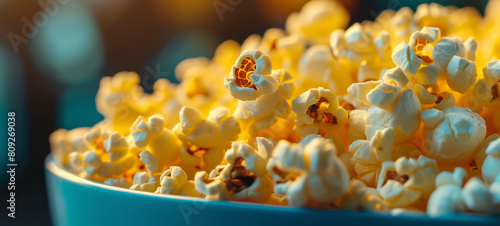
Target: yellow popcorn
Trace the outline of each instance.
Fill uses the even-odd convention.
[[[158,186],[156,181],[154,177],[146,172],[137,172],[134,176],[133,181],[133,185],[128,189],[140,191],[150,192],[152,193],[156,191]]]
[[[230,198],[228,189],[227,189],[224,181],[219,178],[209,178],[209,177],[206,171],[198,171],[194,177],[195,185],[195,189],[202,194],[203,194],[205,199],[212,200],[229,200]]]
[[[230,105],[233,99],[225,90],[223,86],[223,75],[229,72],[221,68],[220,66],[210,62],[207,58],[200,57],[184,60],[176,68],[176,76],[180,82],[175,91],[175,98],[166,104],[164,112],[167,118],[172,118],[168,124],[167,128],[172,128],[178,121],[176,115],[182,106],[190,106],[198,109],[206,115],[214,107]],[[173,101],[177,102],[178,108],[174,108],[176,103],[170,103]],[[170,112],[168,107],[174,107]]]
[[[338,200],[337,199],[336,205],[341,209],[349,209],[356,210],[358,209],[374,211],[383,211],[388,210],[388,207],[384,200],[379,196],[376,189],[368,187],[361,181],[356,179],[354,179],[349,182],[349,187],[346,193]]]
[[[134,166],[136,159],[129,151],[130,147],[125,138],[116,132],[108,131],[97,126],[92,129],[86,136],[86,140],[90,145],[91,149],[83,153],[83,158],[84,170],[87,175],[98,180],[103,180],[112,177],[117,177],[123,174]]]
[[[414,91],[410,89],[401,90],[398,86],[382,83],[367,94],[367,100],[372,104],[366,114],[365,119],[367,125],[365,129],[367,139],[371,139],[377,130],[381,130],[385,128],[392,127],[395,138],[395,143],[401,143],[417,130],[420,124],[420,112],[422,111],[422,107],[418,98]]]
[[[170,168],[164,171],[160,177],[160,187],[157,188],[156,193],[165,194],[179,195],[183,196],[200,197],[201,195],[195,188],[194,181],[188,179],[187,174],[180,167],[176,166],[171,166]]]
[[[414,15],[414,19],[416,22],[418,27],[426,27],[424,26],[432,27],[436,27],[440,29],[443,35],[445,35],[450,31],[449,26],[450,26],[448,18],[451,10],[447,8],[436,3],[429,4],[422,4],[418,6],[416,11]]]
[[[416,203],[418,209],[423,207],[418,206],[419,200],[423,200],[427,199],[435,187],[435,178],[439,172],[437,164],[435,160],[421,156],[417,159],[409,159],[405,157],[400,158],[394,162],[392,161],[385,161],[382,165],[382,169],[378,178],[377,190],[382,198],[392,207],[405,207]]]
[[[166,79],[161,79],[156,82],[154,86],[154,93],[149,95],[145,95],[142,89],[139,85],[140,79],[136,73],[132,72],[121,72],[112,77],[102,77],[100,87],[96,97],[97,110],[109,120],[112,128],[124,136],[128,134],[130,127],[139,116],[149,117],[149,116],[160,112],[163,104],[173,96],[173,84],[169,83]]]
[[[71,130],[59,129],[55,131],[50,135],[49,140],[51,148],[51,153],[56,161],[63,167],[68,167],[75,172],[78,173],[82,170],[78,163],[76,153],[80,154],[89,149],[84,137],[86,133],[88,133],[89,128],[82,127]],[[75,160],[71,161],[70,155],[73,155]],[[75,163],[77,164],[72,164],[72,162]]]
[[[391,17],[390,22],[390,26],[389,30],[391,33],[391,45],[394,46],[404,41],[408,40],[410,36],[414,31],[418,30],[416,23],[413,19],[413,12],[410,8],[406,7],[402,7]]]
[[[444,110],[430,109],[422,112],[421,117],[424,124],[424,139],[430,140],[430,145],[424,146],[422,150],[425,154],[441,162],[467,162],[471,160],[475,150],[484,138],[486,134],[486,128],[484,119],[467,108],[454,107],[445,108]]]
[[[175,126],[174,131],[178,138],[182,141],[182,145],[171,148],[178,148],[174,150],[180,154],[180,165],[187,174],[189,178],[193,178],[197,170],[210,171],[220,164],[224,156],[225,150],[230,147],[231,142],[235,140],[240,132],[240,127],[235,117],[231,116],[225,107],[220,107],[212,110],[206,118],[203,118],[201,112],[194,108],[188,107],[183,107],[179,114],[180,116],[180,123]]]
[[[279,82],[271,76],[272,66],[271,60],[268,56],[257,50],[250,51],[245,49],[241,54],[232,67],[229,77],[224,77],[224,84],[234,98],[245,101],[257,99],[259,96],[272,93],[276,91]]]
[[[346,110],[339,106],[339,102],[338,99],[332,91],[320,87],[316,89],[311,89],[300,95],[292,101],[292,110],[296,115],[296,129],[300,137],[303,137],[310,134],[319,134],[323,136],[334,133],[338,131],[344,130],[348,120],[348,114]]]
[[[286,29],[288,33],[294,34],[298,34],[302,36],[312,43],[317,43],[326,44],[328,41],[328,36],[333,30],[345,28],[349,22],[349,15],[347,10],[339,3],[335,1],[315,0],[305,4],[299,13],[294,13],[290,14],[286,22]]]
[[[250,201],[260,203],[267,203],[271,196],[273,189],[273,185],[272,181],[268,176],[266,169],[267,160],[261,157],[254,148],[243,142],[239,141],[237,142],[233,142],[232,146],[233,147],[226,152],[225,159],[229,164],[223,169],[220,175],[220,179],[224,180],[227,191],[228,190],[231,200]]]
[[[317,138],[307,139],[301,144],[291,144],[284,140],[280,141],[275,148],[272,159],[278,160],[271,165],[271,159],[267,165],[268,171],[273,171],[278,174],[293,172],[297,172],[300,174],[292,181],[286,181],[283,185],[289,205],[296,206],[325,206],[330,204],[345,193],[348,189],[349,175],[341,161],[336,155],[336,150],[335,145],[331,142],[326,142],[325,138],[315,137]],[[287,178],[280,175],[279,178]]]
[[[447,80],[448,86],[453,90],[461,93],[465,93],[469,87],[475,84],[477,74],[476,67],[475,63],[466,59],[457,56],[453,56],[448,65],[447,70],[448,75]]]
[[[500,175],[500,139],[497,139],[493,141],[487,146],[485,153],[487,156],[484,160],[483,164],[482,165],[482,176],[485,182],[489,184],[493,183],[493,182],[498,175]]]
[[[154,155],[163,166],[167,167],[179,162],[179,148],[182,144],[174,133],[164,127],[165,123],[164,119],[162,115],[153,115],[147,119],[141,116],[139,116],[130,129],[135,145],[140,149],[146,149]]]
[[[222,43],[216,48],[212,62],[213,62],[218,65],[223,69],[230,69],[232,64],[236,61],[239,56],[241,52],[241,48],[240,46],[236,41],[232,40],[227,40]],[[179,65],[177,65],[176,70],[178,66],[179,68]]]
[[[370,106],[371,104],[366,98],[366,96],[369,92],[382,83],[382,81],[365,81],[367,82],[357,83],[352,83],[347,90],[349,94],[355,98],[361,103],[366,106]]]
[[[268,128],[275,124],[278,118],[286,119],[290,112],[290,106],[289,101],[295,88],[291,77],[289,73],[283,70],[273,70],[271,75],[274,80],[278,82],[278,85],[274,91],[268,94],[260,96],[256,100],[244,101],[239,100],[237,108],[235,110],[234,115],[241,124],[243,133],[242,134],[241,139],[245,139],[245,137],[252,137],[259,133],[258,132]]]
[[[476,176],[481,176],[482,172],[481,171],[484,161],[485,160],[487,156],[486,151],[490,143],[500,138],[499,134],[495,133],[485,138],[476,149],[474,153],[475,153],[475,155],[474,160],[469,163],[470,171],[471,171],[471,175]]]
[[[386,128],[386,129],[377,131],[370,141],[366,140],[358,140],[353,142],[349,147],[349,151],[352,155],[351,162],[358,178],[369,186],[374,187],[377,185],[378,177],[382,166],[382,162],[390,160],[394,145],[394,134],[391,128]]]
[[[436,105],[433,107],[440,110],[446,109],[445,108],[454,106],[456,102],[454,96],[450,93],[445,91],[437,95],[437,99],[435,102]]]
[[[343,58],[354,64],[360,64],[363,60],[367,59],[374,54],[376,50],[374,44],[374,36],[359,23],[355,23],[344,32],[343,30],[336,30],[330,34],[330,45],[333,50],[334,55],[338,57]],[[379,37],[379,43],[378,49],[381,53],[384,52],[387,47],[386,43],[380,43],[380,41],[384,41],[387,42],[388,37],[386,36],[384,40],[383,37]]]

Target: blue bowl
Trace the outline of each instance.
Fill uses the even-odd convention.
[[[49,202],[53,225],[260,225],[324,225],[366,225],[371,224],[378,225],[382,224],[399,225],[441,225],[445,224],[462,225],[500,225],[500,217],[480,215],[458,214],[452,214],[436,218],[431,218],[425,215],[400,215],[394,216],[388,213],[379,213],[364,211],[336,210],[321,210],[317,209],[267,205],[222,201],[209,201],[197,198],[158,194],[135,191],[106,185],[81,178],[60,167],[54,160],[52,156],[48,155],[45,161],[45,171]]]

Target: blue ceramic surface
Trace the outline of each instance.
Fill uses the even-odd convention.
[[[51,215],[54,225],[195,225],[334,225],[458,225],[500,225],[500,217],[462,214],[453,214],[437,218],[431,218],[425,215],[393,215],[362,211],[332,210],[322,210],[303,208],[263,205],[221,201],[210,201],[194,198],[148,193],[118,188],[87,180],[74,175],[59,167],[50,154],[45,161],[45,169]]]

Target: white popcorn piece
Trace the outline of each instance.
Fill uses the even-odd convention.
[[[158,186],[156,178],[152,175],[151,175],[147,172],[137,172],[134,176],[133,181],[133,185],[128,189],[134,190],[147,192],[151,192],[152,193],[156,191]]]
[[[181,143],[176,135],[172,132],[164,127],[165,123],[164,119],[162,115],[154,115],[146,119],[145,117],[139,116],[130,129],[135,145],[141,149],[146,149],[151,152],[152,155],[156,157],[161,164],[165,167],[170,166],[179,161],[179,148]]]
[[[370,141],[366,140],[355,140],[349,147],[349,153],[352,153],[351,163],[358,178],[369,186],[376,187],[376,185],[380,171],[382,167],[382,162],[390,160],[394,145],[394,134],[391,128],[385,128],[387,129],[377,131]]]
[[[322,82],[326,80],[331,77],[333,63],[334,59],[328,46],[324,45],[314,45],[307,49],[300,59],[297,66],[300,76],[308,80],[312,80],[311,82],[317,83]]]
[[[423,156],[419,156],[418,160],[404,157],[400,158],[394,162],[392,161],[385,161],[382,165],[382,169],[378,178],[377,186],[377,190],[381,197],[392,207],[405,207],[413,203],[415,203],[420,199],[427,199],[435,187],[435,179],[439,171],[436,161]]]
[[[434,108],[442,110],[448,107],[451,107],[455,105],[455,100],[454,95],[446,91],[439,94],[438,94],[436,102],[435,100],[436,106]]]
[[[338,57],[343,58],[354,64],[360,64],[364,59],[368,59],[370,55],[377,54],[374,44],[374,40],[373,35],[360,24],[359,23],[355,23],[344,32],[343,30],[337,30],[333,31],[330,35],[330,45],[333,50],[334,55]],[[380,51],[383,51],[384,47],[384,37],[380,37],[378,41]]]
[[[469,88],[469,87],[473,86],[476,80],[477,70],[476,72],[476,67],[475,63],[466,59],[457,56],[453,56],[448,65],[447,70],[448,75],[447,80],[448,86],[453,90],[461,93],[465,93]]]
[[[220,174],[220,179],[224,181],[227,190],[228,190],[231,200],[250,201],[260,203],[267,203],[271,197],[273,189],[273,185],[272,181],[268,175],[266,168],[267,160],[258,154],[258,151],[244,142],[239,141],[232,143],[232,148],[226,152],[225,159],[229,164],[224,168]]]
[[[366,124],[365,119],[366,110],[353,110],[349,112],[349,126],[348,135],[349,143],[351,143],[355,141],[356,140],[361,140],[366,139],[365,132],[365,128]]]
[[[408,84],[409,80],[406,76],[403,71],[400,67],[396,67],[388,70],[383,74],[382,79],[384,83],[393,85],[403,88]]]
[[[160,187],[157,188],[157,193],[164,194],[169,194],[185,196],[197,197],[201,197],[201,194],[197,191],[195,189],[194,181],[188,179],[187,174],[183,171],[181,167],[175,166],[171,166],[170,168],[164,171],[160,177]]]
[[[347,191],[335,204],[341,209],[350,209],[355,210],[360,209],[372,211],[384,211],[389,209],[387,205],[378,194],[376,188],[367,187],[361,180],[354,179],[349,182],[349,187]]]
[[[486,185],[480,179],[476,177],[472,177],[465,185],[462,190],[462,194],[461,196],[466,208],[470,211],[481,213],[487,213],[491,212],[493,206],[492,199],[493,198]]]
[[[407,76],[413,77],[419,68],[422,63],[422,60],[416,56],[413,50],[409,45],[404,42],[402,42],[394,48],[392,55],[392,59],[395,65],[399,67],[404,71]]]
[[[211,110],[206,118],[202,118],[202,114],[197,109],[184,106],[179,113],[181,119],[179,124],[174,127],[174,132],[181,142],[178,150],[180,157],[180,165],[187,174],[190,179],[194,177],[196,171],[201,170],[209,172],[219,165],[223,159],[225,149],[229,148],[232,141],[236,140],[240,132],[240,126],[235,117],[230,115],[227,107],[221,107]]]
[[[466,162],[470,161],[474,153],[474,151],[485,137],[486,133],[486,127],[484,119],[476,113],[472,112],[470,109],[453,106],[443,109],[441,114],[437,109],[431,109],[424,111],[421,115],[424,126],[424,140],[428,140],[429,144],[423,146],[422,151],[427,155],[441,162]]]
[[[461,198],[461,186],[454,184],[448,184],[443,186],[439,186],[431,195],[428,202],[427,209],[428,214],[433,217],[437,217],[445,214],[457,212],[464,212],[465,208]]]
[[[432,44],[441,38],[441,34],[439,28],[431,27],[424,26],[420,31],[415,32],[411,35],[408,43],[411,48],[413,48],[414,53],[424,62],[429,64],[433,62],[431,50],[432,49],[428,49],[428,45]]]
[[[492,81],[497,82],[500,78],[500,60],[496,60],[498,61],[492,61],[488,62],[486,67],[483,68],[483,70],[484,78],[489,81]]]
[[[278,81],[271,76],[270,76],[272,69],[272,64],[269,56],[257,50],[245,50],[241,54],[232,67],[229,77],[224,77],[224,84],[234,98],[245,101],[248,100],[254,100],[263,95],[275,92],[278,87]]]
[[[296,115],[296,129],[300,137],[303,137],[312,134],[320,134],[324,135],[347,128],[345,127],[348,121],[348,114],[346,110],[339,106],[339,101],[336,95],[330,90],[320,87],[316,89],[311,89],[303,93],[292,101],[292,110]]]
[[[129,152],[130,148],[125,138],[116,132],[112,131],[107,131],[96,125],[87,135],[85,140],[90,144],[91,148],[83,154],[83,164],[85,173],[97,180],[104,180],[111,177],[117,177],[123,174],[130,169],[136,164],[136,158]]]
[[[489,190],[492,196],[492,200],[493,208],[492,212],[499,213],[500,213],[500,173],[489,187]]]
[[[292,171],[300,173],[293,181],[288,181],[285,187],[286,191],[286,197],[290,205],[295,206],[326,206],[333,202],[347,191],[349,184],[349,175],[341,161],[336,155],[336,150],[334,144],[330,142],[326,142],[325,138],[315,138],[305,145],[301,144],[291,144],[284,140],[279,141],[273,152],[273,156],[270,160],[267,167],[268,171],[275,171],[275,169],[279,169],[276,174],[287,173]],[[279,176],[277,178],[284,178]]]
[[[446,37],[438,41],[434,46],[432,52],[432,56],[434,63],[438,69],[438,75],[446,71],[449,63],[451,59],[455,56],[461,57],[465,57],[465,48],[463,44],[460,40],[455,37],[454,38]]]
[[[283,70],[273,70],[271,76],[279,82],[278,88],[275,92],[262,96],[255,100],[251,101],[238,101],[238,105],[235,110],[234,115],[238,120],[242,127],[249,128],[244,131],[252,137],[262,130],[271,127],[277,120],[277,118],[287,118],[290,112],[290,106],[289,101],[295,88],[291,75],[287,72]]]
[[[195,183],[195,189],[199,192],[205,196],[205,199],[212,200],[228,200],[230,199],[228,191],[223,180],[221,180],[218,178],[209,178],[209,177],[206,171],[198,171],[195,175],[194,179]]]
[[[367,94],[367,98],[372,104],[364,117],[367,124],[365,130],[367,139],[371,139],[377,130],[381,130],[385,128],[392,127],[395,137],[395,143],[400,143],[405,140],[418,129],[420,122],[420,112],[423,110],[421,104],[415,92],[410,89],[406,89],[400,92],[398,91],[402,89],[396,86],[382,83]]]
[[[349,87],[347,91],[351,95],[362,103],[367,106],[369,106],[372,104],[366,99],[366,95],[372,90],[380,84],[383,83],[380,81],[365,81],[367,82],[357,83],[352,83]]]
[[[376,67],[373,65],[372,64],[368,64],[366,60],[363,60],[359,66],[357,80],[360,81],[364,82],[365,81],[369,81],[378,80],[379,74]]]
[[[500,138],[499,138],[492,141],[491,141],[487,147],[485,154],[487,155],[482,165],[482,176],[485,182],[489,183],[487,184],[492,184],[495,179],[499,174],[500,176]]]
[[[470,37],[463,43],[466,51],[466,58],[471,61],[474,62],[476,59],[476,53],[478,45],[478,44],[477,40],[472,37]]]
[[[415,83],[412,88],[412,89],[416,94],[422,105],[423,104],[432,104],[436,102],[438,98],[434,95],[430,94],[430,92],[422,85],[418,83]]]

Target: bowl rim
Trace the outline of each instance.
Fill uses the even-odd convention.
[[[289,214],[296,214],[310,211],[325,212],[332,214],[355,214],[361,217],[368,216],[379,218],[402,218],[410,220],[414,219],[421,220],[430,220],[435,223],[441,222],[445,223],[448,221],[457,222],[470,222],[475,220],[479,223],[483,223],[500,222],[500,215],[492,214],[487,215],[483,214],[451,213],[436,217],[432,217],[423,212],[406,212],[395,214],[390,211],[378,211],[342,209],[323,209],[307,207],[302,207],[283,205],[266,204],[226,200],[208,200],[201,198],[167,194],[160,194],[128,189],[105,184],[80,177],[60,166],[50,152],[45,159],[45,170],[66,181],[80,185],[108,191],[118,192],[124,194],[132,194],[139,196],[153,198],[151,197],[167,200],[199,202],[201,203],[205,202],[208,204],[229,207],[244,207],[248,209],[252,209],[257,208],[264,211],[285,211]]]

